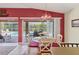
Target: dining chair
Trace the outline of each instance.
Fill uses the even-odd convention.
[[[39,53],[42,54],[46,54],[44,53],[48,54],[52,54],[52,43],[53,41],[52,40],[47,38],[42,38],[44,39],[40,39],[39,44]]]
[[[60,48],[62,45],[60,43],[62,42],[63,36],[61,34],[57,34],[57,36],[56,41]]]

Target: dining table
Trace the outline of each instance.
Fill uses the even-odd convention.
[[[52,48],[52,55],[79,55],[79,48],[76,48],[76,47],[54,47]],[[31,55],[42,55],[39,53],[39,48],[34,48],[32,47],[30,48],[30,51],[29,54],[31,54]],[[48,54],[45,53],[43,53],[44,55],[48,55]],[[49,55],[51,55],[49,54]]]
[[[52,50],[52,55],[79,55],[79,47],[53,47]]]

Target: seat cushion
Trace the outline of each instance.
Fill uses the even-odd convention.
[[[29,47],[38,47],[39,46],[39,42],[31,41]]]
[[[52,47],[58,47],[60,46],[56,43],[54,43],[53,42]]]
[[[39,42],[31,41],[29,45],[29,47],[39,47]],[[56,43],[54,43],[53,42],[52,47],[58,47],[60,46]],[[42,46],[42,48],[43,48],[43,47]],[[48,46],[48,48],[49,48],[49,47]]]

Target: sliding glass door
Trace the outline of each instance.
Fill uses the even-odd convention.
[[[47,30],[49,37],[51,37],[56,38],[58,33],[59,35],[60,33],[60,19],[58,20],[59,19],[55,20],[50,20],[52,21],[48,20],[47,21]]]
[[[14,21],[0,21],[0,43],[17,43],[18,41],[18,22]]]
[[[55,19],[53,20],[39,21],[23,21],[23,27],[22,25],[23,29],[23,43],[28,43],[28,39],[27,35],[29,34],[30,38],[29,39],[34,41],[38,41],[40,37],[41,38],[46,37],[56,38],[58,33],[59,35],[60,33],[60,19],[58,20],[59,19]],[[35,40],[35,38],[36,38],[36,39]]]

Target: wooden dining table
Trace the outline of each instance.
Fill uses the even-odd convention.
[[[56,55],[79,55],[79,48],[77,47],[53,47],[52,50],[53,53],[51,54]]]
[[[79,55],[79,48],[77,47],[78,48],[74,47],[53,47],[52,50],[52,55]],[[31,47],[29,51],[29,55],[40,55],[39,52],[39,48],[35,48]]]

